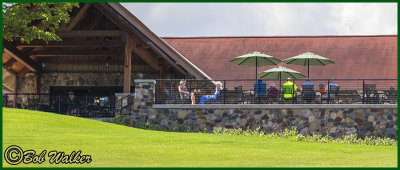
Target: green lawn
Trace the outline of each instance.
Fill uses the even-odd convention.
[[[17,166],[49,166],[53,167],[64,166],[131,167],[253,167],[335,167],[339,166],[360,167],[397,167],[397,147],[389,146],[373,146],[295,142],[284,139],[272,139],[257,137],[219,135],[199,133],[185,133],[165,132],[144,130],[86,119],[49,113],[14,109],[3,108],[3,152],[9,145],[18,145],[24,150],[33,149],[39,152],[43,150],[55,150],[70,153],[75,150],[82,150],[82,154],[91,154],[93,161],[89,164],[66,164],[50,165],[47,159],[42,165],[32,164],[21,164]],[[5,162],[3,157],[3,166],[12,166]]]

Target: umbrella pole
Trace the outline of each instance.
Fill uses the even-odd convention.
[[[258,57],[256,57],[256,84],[257,82],[257,73],[258,61]]]
[[[279,88],[280,87],[279,89],[281,90],[282,85],[281,84],[281,73],[279,73],[280,84]]]
[[[309,59],[307,59],[308,67],[308,79],[309,77]]]

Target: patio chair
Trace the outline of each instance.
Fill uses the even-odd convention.
[[[243,104],[244,102],[244,96],[242,88],[242,86],[236,86],[238,87],[234,87],[235,91],[236,100],[235,101],[235,105],[236,103],[239,104]]]
[[[173,92],[173,90],[169,90],[166,88],[165,87],[164,99],[164,103],[167,104],[172,104],[170,103],[174,104],[180,99],[179,95]]]
[[[314,85],[302,85],[301,99],[307,101],[307,103],[311,103],[310,102],[315,100],[316,93],[315,93],[314,89]]]
[[[392,87],[390,87],[390,90],[385,92],[385,94],[387,97],[388,102],[391,104],[395,104],[397,101],[397,91]]]
[[[376,84],[364,84],[363,89],[363,94],[364,94],[363,96],[364,102],[368,104],[373,103],[376,101],[376,95],[375,97],[376,89]]]
[[[332,103],[338,103],[334,101],[338,100],[337,99],[338,94],[339,92],[340,86],[329,86],[329,88],[327,94],[323,95],[321,95],[321,100],[323,101],[327,101],[331,102],[332,100]],[[329,93],[329,98],[328,96]]]

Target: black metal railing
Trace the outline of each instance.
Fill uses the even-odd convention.
[[[43,111],[76,116],[83,117],[114,117],[115,107],[115,94],[105,95],[101,95],[97,96],[93,95],[81,95],[77,94],[73,96],[65,95],[52,95],[46,94],[24,93],[11,93],[3,95],[3,107],[18,108],[33,110]]]
[[[262,79],[257,80],[253,79],[229,80],[201,80],[187,79],[185,87],[189,93],[185,93],[179,92],[179,88],[181,79],[156,79],[155,104],[191,104],[193,99],[195,104],[203,103],[216,104],[309,104],[397,104],[397,79],[309,79],[312,84],[306,83],[307,79],[303,79],[289,80],[293,83],[287,83],[287,80],[269,79]],[[216,93],[216,87],[215,82],[222,82],[222,89],[220,93]],[[275,84],[275,88],[271,87],[272,82]]]

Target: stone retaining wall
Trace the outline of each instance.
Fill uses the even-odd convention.
[[[295,127],[304,135],[315,133],[324,135],[328,133],[335,138],[351,134],[356,134],[360,137],[371,136],[397,138],[397,105],[370,105],[366,104],[362,105],[308,105],[302,104],[288,105],[275,104],[253,105],[179,105],[175,104],[171,105],[153,105],[154,101],[154,80],[135,80],[136,87],[134,103],[131,108],[132,126],[137,122],[151,121],[155,124],[167,127],[173,127],[181,124],[193,127],[202,131],[206,128],[210,133],[213,127],[238,128],[248,128],[255,129],[260,126],[263,131],[270,132],[280,132],[287,128]]]

